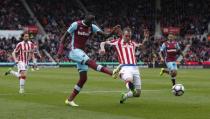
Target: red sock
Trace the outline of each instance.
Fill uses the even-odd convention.
[[[77,84],[78,85],[75,85],[73,92],[71,94],[68,99],[70,101],[74,100],[74,99],[79,93],[81,89],[84,85],[87,79],[87,73],[88,72],[84,71],[79,73],[80,75],[80,79]]]
[[[75,88],[69,97],[68,100],[70,101],[74,100],[74,99],[77,95],[79,92],[79,90],[78,92]]]
[[[109,75],[112,75],[112,71],[105,67],[104,67],[101,65],[96,64],[96,62],[92,60],[88,60],[86,63],[88,66],[97,71],[99,71],[105,73]]]
[[[112,71],[105,67],[102,67],[101,72],[108,74],[108,75],[112,75]]]

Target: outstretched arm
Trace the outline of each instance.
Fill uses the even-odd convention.
[[[100,35],[106,39],[112,36],[116,33],[119,35],[121,35],[122,34],[121,27],[120,25],[117,25],[113,27],[111,32],[109,33],[107,33],[101,30],[98,30],[96,31],[97,35]],[[93,28],[95,27],[94,25]],[[98,27],[98,29],[99,29],[99,28]]]
[[[149,32],[148,31],[144,31],[144,41],[143,39],[142,43],[140,43],[136,44],[136,47],[144,47],[146,43],[149,39]]]
[[[105,54],[106,50],[105,52],[105,45],[110,43],[110,41],[104,41],[106,42],[102,42],[101,41],[100,46],[99,54],[103,54],[101,55]]]
[[[136,44],[136,47],[144,47],[146,42],[147,42],[149,38],[143,38],[145,39],[141,42],[143,43],[140,43]]]
[[[105,55],[105,45],[111,45],[112,46],[117,44],[117,40],[113,39],[115,40],[110,41],[108,40],[100,43],[100,48],[99,53],[103,55],[104,53]]]

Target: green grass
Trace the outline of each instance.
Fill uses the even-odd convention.
[[[0,68],[0,119],[210,119],[210,69],[180,69],[178,73],[177,81],[185,86],[186,90],[184,95],[179,97],[173,96],[171,92],[171,83],[168,76],[159,77],[159,69],[141,69],[142,79],[142,96],[139,98],[134,98],[130,99],[124,104],[119,104],[120,91],[125,91],[124,83],[120,80],[115,80],[106,75],[90,70],[88,74],[89,79],[82,91],[75,101],[80,107],[73,108],[65,105],[64,101],[71,91],[78,79],[78,74],[75,68],[42,69],[40,71],[28,72],[28,78],[26,84],[26,95],[19,95],[18,92],[19,87],[17,79],[11,76],[4,77],[3,74],[6,68]],[[111,91],[109,92],[102,92],[104,91]]]

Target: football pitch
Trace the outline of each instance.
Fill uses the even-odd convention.
[[[160,69],[140,69],[142,80],[142,94],[140,98],[132,98],[127,100],[124,104],[120,104],[119,101],[121,92],[126,91],[123,81],[119,80],[113,79],[107,75],[91,70],[88,73],[88,80],[82,91],[74,101],[81,106],[77,107],[70,107],[64,104],[64,101],[71,92],[78,79],[78,74],[76,68],[70,68],[42,69],[33,72],[29,71],[25,89],[26,91],[25,95],[21,95],[18,93],[19,83],[15,77],[3,75],[7,68],[0,68],[0,119],[210,119],[210,69],[179,69],[178,74],[177,81],[185,86],[185,95],[178,97],[171,94],[171,82],[167,75],[160,77],[159,74]]]

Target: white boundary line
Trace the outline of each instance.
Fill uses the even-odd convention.
[[[81,91],[81,93],[87,93],[85,94],[94,93],[118,93],[125,92],[128,90],[117,90],[119,91],[115,90],[117,91],[106,90],[103,90],[99,91]],[[158,92],[162,90],[142,90],[143,92],[147,91],[145,92]],[[67,91],[63,92],[66,93],[66,92]]]

